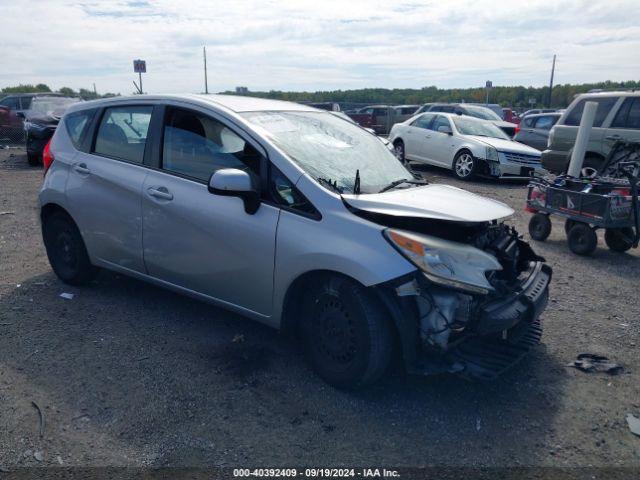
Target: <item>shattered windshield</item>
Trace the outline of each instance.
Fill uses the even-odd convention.
[[[494,138],[505,139],[510,139],[502,130],[491,123],[467,117],[452,117],[453,121],[460,134],[465,135],[474,135]]]
[[[330,182],[340,192],[353,193],[357,174],[359,170],[360,193],[374,193],[392,182],[404,179],[413,180],[415,179],[378,138],[356,125],[350,123],[327,112],[285,111],[244,112],[243,116],[258,128],[313,178],[325,186]]]

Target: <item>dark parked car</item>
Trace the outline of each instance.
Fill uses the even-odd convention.
[[[506,122],[491,109],[484,106],[461,103],[434,103],[425,111],[432,112],[455,113],[461,115],[465,115],[489,121],[499,128],[511,138],[516,134],[516,125],[510,122]]]
[[[555,125],[562,114],[560,113],[544,113],[523,117],[516,134],[514,140],[542,151],[546,148],[551,128]]]
[[[42,152],[46,144],[53,135],[61,117],[70,105],[82,101],[78,98],[74,97],[50,96],[37,96],[32,99],[30,109],[25,112],[25,120],[24,127],[26,134],[26,144],[27,156],[29,164],[35,166],[41,162]]]
[[[21,93],[8,95],[0,99],[0,141],[7,141],[11,143],[22,142],[24,131],[23,120],[31,108],[32,100],[37,96],[61,96],[59,94],[44,92],[42,93]]]

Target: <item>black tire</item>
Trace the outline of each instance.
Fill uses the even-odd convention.
[[[403,141],[399,139],[394,142],[394,150],[396,157],[403,165],[408,166],[408,161],[406,160],[405,153],[405,146]]]
[[[462,150],[456,154],[452,164],[453,171],[456,177],[461,180],[470,180],[474,178],[478,167],[476,159],[473,156],[469,150]]]
[[[41,163],[40,155],[31,153],[27,153],[27,160],[29,165],[32,166],[39,166]]]
[[[625,252],[633,246],[634,234],[634,230],[630,227],[615,229],[605,229],[605,242],[609,249],[616,252]]]
[[[301,314],[301,332],[308,361],[320,377],[333,386],[343,389],[356,389],[372,384],[381,378],[388,370],[391,360],[394,342],[393,331],[385,308],[372,292],[353,280],[337,275],[327,275],[317,279],[309,285],[304,296]]]
[[[540,213],[536,213],[531,217],[528,228],[530,235],[534,240],[541,241],[545,241],[549,236],[551,232],[552,228],[551,222],[547,214]]]
[[[565,221],[564,227],[565,233],[568,237],[568,235],[571,229],[575,223],[575,221],[568,218]]]
[[[63,282],[73,285],[84,285],[94,278],[98,270],[92,265],[88,256],[84,242],[76,225],[68,215],[62,212],[55,212],[45,219],[43,226],[43,237],[48,258],[54,272]]]
[[[579,222],[575,222],[570,231],[567,238],[569,247],[574,254],[581,255],[589,255],[593,253],[597,246],[597,236],[595,230],[585,223]]]

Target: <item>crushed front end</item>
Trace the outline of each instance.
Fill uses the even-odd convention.
[[[552,274],[551,269],[511,227],[495,221],[473,224],[427,222],[421,225],[413,222],[412,231],[388,229],[386,236],[401,253],[419,267],[415,274],[396,280],[385,286],[387,306],[391,308],[400,333],[406,367],[410,372],[426,374],[450,372],[474,379],[493,379],[519,361],[531,348],[539,343],[542,333],[540,316],[547,306],[549,284]]]

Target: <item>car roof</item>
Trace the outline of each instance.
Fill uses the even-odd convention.
[[[524,116],[523,118],[534,118],[548,116],[556,116],[560,117],[562,114],[562,112],[546,112],[542,113],[530,114]]]
[[[0,98],[15,97],[26,97],[47,96],[63,96],[63,94],[52,92],[38,92],[34,93],[8,93],[1,97]]]
[[[593,97],[599,97],[622,96],[640,96],[640,90],[613,90],[611,91],[588,92],[578,95],[580,98]]]
[[[256,97],[243,96],[220,94],[164,94],[162,95],[137,95],[112,97],[105,99],[96,100],[82,103],[82,107],[76,107],[76,110],[105,106],[116,105],[120,103],[130,103],[134,101],[149,100],[153,101],[172,100],[195,101],[198,103],[203,103],[225,108],[237,113],[256,111],[296,111],[325,112],[321,110],[308,106],[297,103]]]

